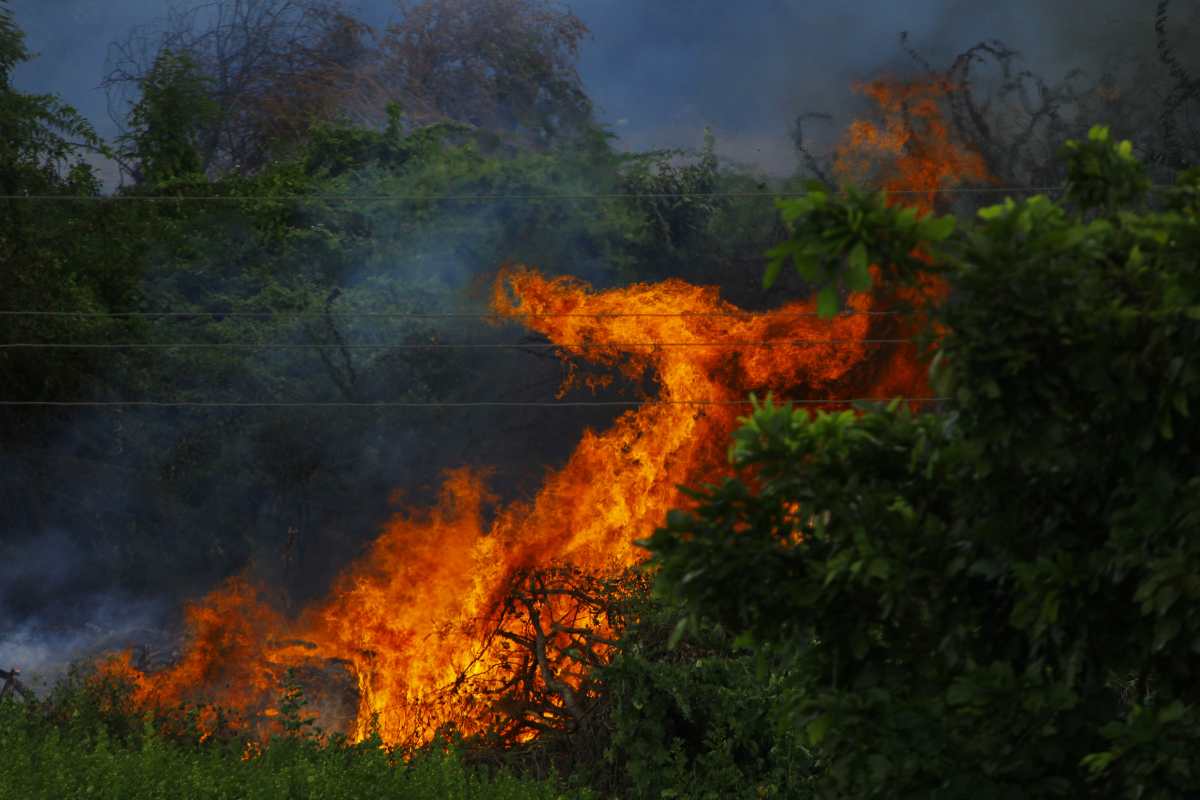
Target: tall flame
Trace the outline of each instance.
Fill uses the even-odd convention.
[[[284,669],[312,664],[317,658],[341,665],[358,685],[351,734],[362,739],[374,726],[388,743],[420,744],[448,723],[466,735],[483,731],[505,713],[495,698],[517,678],[511,643],[533,639],[566,648],[579,613],[579,592],[547,592],[541,618],[510,623],[513,592],[533,572],[568,564],[586,574],[614,574],[642,558],[633,542],[661,524],[665,511],[683,501],[676,486],[713,478],[723,466],[728,439],[749,391],[818,399],[924,393],[924,371],[911,348],[868,341],[904,328],[890,317],[868,315],[877,301],[865,294],[848,297],[850,314],[822,321],[807,300],[762,313],[744,312],[719,298],[717,290],[674,280],[601,291],[568,277],[551,279],[523,266],[504,269],[494,283],[491,308],[502,318],[523,323],[559,346],[561,355],[618,368],[630,379],[656,386],[655,396],[621,416],[605,431],[586,430],[565,466],[550,473],[534,497],[495,508],[482,473],[464,468],[448,475],[436,507],[398,514],[385,525],[368,552],[344,569],[328,596],[289,622],[272,612],[243,579],[235,579],[189,609],[192,645],[178,665],[145,675],[116,660],[109,666],[136,681],[138,701],[158,704],[200,699],[254,715],[272,707]],[[941,141],[897,158],[895,180],[933,189],[972,166]],[[852,127],[850,148],[894,140],[901,149],[912,145],[894,125],[873,128],[864,123]],[[580,672],[540,659],[536,680],[570,689],[581,686]],[[868,88],[889,115],[916,89],[890,94],[882,83]],[[599,641],[609,641],[611,623],[592,619]],[[945,139],[944,125],[931,131]]]

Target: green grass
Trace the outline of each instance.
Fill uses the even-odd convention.
[[[384,799],[425,800],[553,800],[577,796],[564,793],[554,781],[537,781],[503,773],[490,774],[468,766],[453,752],[430,751],[402,763],[372,744],[352,745],[336,741],[324,744],[305,738],[280,738],[269,743],[255,759],[242,760],[242,743],[234,739],[222,743],[190,744],[166,738],[148,721],[120,730],[91,704],[59,705],[50,714],[44,706],[28,707],[8,700],[0,702],[0,800],[98,800],[275,800],[283,798],[334,800]]]

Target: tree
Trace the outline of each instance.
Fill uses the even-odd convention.
[[[166,86],[201,103],[205,112],[194,111],[191,144],[208,176],[252,174],[307,140],[314,124],[344,122],[376,130],[390,123],[389,106],[398,104],[413,127],[448,121],[464,123],[523,145],[543,147],[565,137],[589,133],[593,126],[592,107],[575,69],[578,46],[587,29],[577,17],[546,0],[429,0],[400,4],[399,20],[380,33],[346,12],[338,0],[213,0],[188,6],[171,5],[164,20],[134,29],[126,39],[112,44],[104,83],[113,117],[127,124],[134,139],[143,136],[149,109],[167,102]]]
[[[31,57],[9,11],[0,4],[0,196],[0,259],[4,264],[0,283],[5,309],[94,311],[125,300],[135,291],[137,272],[126,260],[130,252],[84,235],[114,225],[114,214],[81,204],[42,200],[43,196],[90,198],[99,194],[100,182],[87,159],[92,154],[109,155],[109,151],[86,120],[76,110],[53,96],[22,93],[11,86],[11,69]],[[77,354],[48,358],[7,351],[0,356],[6,387],[16,395],[26,390],[36,394],[77,387],[87,378],[90,365]],[[88,336],[106,328],[106,322],[73,320],[34,320],[28,317],[11,317],[4,320],[6,336],[16,342],[58,334]]]
[[[140,86],[141,96],[129,113],[129,130],[122,137],[126,169],[138,184],[160,186],[176,179],[204,179],[205,158],[202,153],[205,131],[219,115],[219,108],[211,94],[209,83],[189,53],[178,54],[165,49],[157,57],[149,73],[142,78]]]
[[[900,35],[900,46],[920,72],[917,80],[943,86],[947,123],[956,143],[981,158],[987,173],[1001,186],[1042,187],[1059,185],[1066,177],[1064,164],[1056,156],[1060,141],[1086,135],[1088,120],[1110,119],[1114,136],[1128,139],[1156,182],[1170,182],[1186,164],[1200,162],[1200,129],[1195,122],[1200,103],[1200,81],[1194,48],[1186,48],[1200,30],[1200,9],[1194,6],[1189,13],[1170,13],[1169,0],[1160,0],[1153,5],[1154,53],[1136,52],[1127,47],[1104,53],[1097,70],[1073,68],[1057,81],[1036,73],[1023,64],[1021,52],[996,39],[980,41],[960,53],[944,68],[936,67],[910,44],[907,32]],[[833,187],[832,162],[815,154],[806,135],[806,124],[813,120],[831,121],[830,115],[817,113],[798,114],[791,134],[804,171]],[[919,131],[919,103],[905,103],[900,108],[904,131]],[[973,213],[981,204],[970,194],[953,199],[954,210]],[[922,142],[921,137],[909,137],[909,143]],[[951,199],[938,198],[949,209]]]
[[[297,131],[305,132],[310,122],[342,111],[340,107],[328,108],[330,94],[340,91],[364,52],[360,39],[364,28],[342,12],[336,0],[214,0],[185,7],[172,4],[163,20],[133,29],[126,39],[110,44],[107,74],[102,83],[108,93],[110,112],[119,123],[127,120],[134,136],[147,122],[147,105],[168,100],[161,96],[169,84],[183,91],[177,80],[187,76],[186,96],[202,101],[211,113],[198,114],[194,121],[203,122],[194,142],[204,172],[211,175],[252,173],[262,168],[274,153],[294,143]]]
[[[551,0],[424,0],[416,3],[401,2],[401,19],[387,29],[382,39],[384,83],[404,88],[400,103],[417,117],[449,118],[493,132],[513,135],[526,144],[544,146],[563,135],[584,133],[592,123],[592,107],[575,68],[579,44],[588,31],[580,19]]]
[[[837,278],[866,260],[883,265],[883,280],[914,279],[919,271],[936,271],[949,281],[953,300],[930,309],[938,336],[933,379],[945,404],[938,413],[916,415],[901,405],[832,414],[760,404],[736,434],[730,456],[737,475],[692,492],[694,507],[674,512],[646,543],[659,570],[659,590],[685,604],[690,619],[714,619],[765,657],[782,660],[781,723],[804,730],[820,761],[813,792],[822,797],[1193,797],[1199,789],[1200,695],[1193,676],[1200,667],[1200,483],[1196,405],[1200,397],[1200,286],[1194,264],[1200,245],[1200,170],[1185,171],[1159,211],[1143,211],[1147,181],[1129,143],[1110,142],[1106,128],[1094,128],[1086,141],[1067,144],[1068,209],[1040,196],[983,209],[977,224],[959,232],[886,207],[881,196],[813,194],[784,205],[796,232],[787,259]]]

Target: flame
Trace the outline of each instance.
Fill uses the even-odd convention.
[[[178,665],[147,676],[133,671],[139,700],[163,704],[193,697],[267,718],[284,670],[320,658],[344,660],[356,680],[359,700],[352,733],[364,739],[375,724],[385,742],[425,742],[449,723],[466,735],[483,731],[503,709],[493,708],[498,688],[512,679],[511,642],[529,618],[505,626],[500,618],[516,582],[538,570],[568,564],[585,573],[612,575],[642,558],[633,542],[660,524],[664,510],[681,502],[676,486],[714,477],[723,464],[727,441],[748,392],[771,390],[818,398],[857,395],[868,391],[871,317],[861,314],[821,321],[809,302],[795,302],[771,312],[745,313],[720,299],[716,290],[673,280],[599,292],[568,278],[551,279],[527,268],[511,268],[498,277],[491,305],[500,317],[521,321],[560,346],[564,355],[618,367],[629,379],[653,381],[657,395],[619,417],[607,431],[587,431],[564,467],[549,474],[537,496],[486,512],[495,503],[480,472],[463,469],[449,474],[436,507],[395,515],[365,555],[345,569],[327,598],[289,623],[270,610],[244,579],[236,579],[187,610],[193,642]],[[569,594],[559,594],[538,609],[542,631],[553,648],[565,651],[581,610]],[[564,660],[538,679],[578,689],[583,679]],[[611,639],[614,632],[602,619],[588,622],[598,639]],[[847,303],[852,310],[870,310],[870,297],[856,294]]]
[[[909,197],[891,197],[892,202],[902,201],[926,212],[932,209],[939,192],[964,183],[996,183],[979,153],[955,143],[939,103],[956,89],[955,85],[943,80],[908,82],[880,79],[854,85],[855,90],[875,100],[883,115],[882,123],[859,119],[853,122],[835,152],[835,172],[843,180],[859,184],[876,183],[890,193],[901,192]],[[882,167],[882,175],[874,175]]]
[[[941,105],[958,87],[945,79],[909,82],[881,79],[854,85],[854,89],[874,100],[882,115],[881,121],[854,120],[835,152],[834,172],[843,183],[878,186],[888,193],[888,206],[900,203],[916,208],[920,217],[932,212],[944,191],[971,183],[998,184],[980,154],[954,141]],[[899,338],[912,338],[930,322],[919,310],[947,298],[948,288],[943,280],[924,275],[916,286],[892,289],[888,295],[877,298],[880,305],[914,309],[905,319],[897,319],[890,332]],[[881,366],[877,390],[886,396],[924,393],[929,389],[925,367],[905,352],[893,349]]]
[[[609,654],[619,623],[588,604],[587,575],[614,575],[643,558],[634,542],[661,524],[665,511],[684,502],[676,486],[713,479],[723,470],[728,439],[750,391],[805,398],[885,397],[928,392],[914,348],[866,342],[912,329],[894,318],[857,313],[822,321],[809,301],[793,302],[770,312],[745,312],[719,298],[718,290],[675,280],[597,291],[577,279],[549,277],[518,265],[502,270],[492,288],[491,306],[500,318],[523,324],[558,345],[562,357],[616,368],[637,385],[655,387],[643,404],[620,415],[606,431],[586,430],[565,466],[550,473],[534,497],[497,506],[482,471],[463,469],[448,474],[436,506],[399,513],[385,525],[368,551],[344,570],[326,598],[286,621],[258,597],[245,579],[235,579],[187,609],[192,644],[178,665],[146,675],[117,658],[107,668],[133,681],[139,701],[161,704],[191,699],[241,710],[261,730],[279,717],[271,712],[286,668],[338,663],[354,679],[356,706],[348,731],[359,741],[376,731],[387,744],[423,744],[448,725],[467,735],[482,732],[514,712],[498,698],[522,681],[557,690],[516,738],[529,738],[553,715],[570,716],[573,695],[587,691],[586,660],[563,655],[586,645],[599,661]],[[856,122],[840,155],[840,170],[851,170],[851,154],[882,152],[894,162],[884,185],[921,188],[929,208],[935,190],[960,177],[977,175],[980,164],[949,146],[945,125],[933,115],[941,87],[897,87],[877,82],[864,87],[889,117],[882,126]],[[854,312],[870,312],[889,298],[855,293],[845,303]],[[894,120],[902,109],[927,121],[920,137]],[[522,643],[537,646],[538,659],[519,658]],[[562,584],[538,583],[553,569]],[[579,629],[592,632],[591,644],[580,645]]]

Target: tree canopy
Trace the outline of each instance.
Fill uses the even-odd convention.
[[[949,300],[932,306],[933,385],[944,400],[935,413],[915,414],[903,404],[829,414],[763,403],[736,434],[729,456],[736,476],[692,492],[696,506],[675,512],[648,541],[663,593],[684,603],[692,620],[713,619],[786,677],[781,724],[803,728],[820,764],[812,791],[820,797],[1186,797],[1199,790],[1200,701],[1194,677],[1200,666],[1200,433],[1195,412],[1200,396],[1200,277],[1194,262],[1200,247],[1200,170],[1183,173],[1161,211],[1144,211],[1145,180],[1127,142],[1116,143],[1100,127],[1063,149],[1069,176],[1065,207],[1041,195],[982,209],[976,223],[951,234],[938,220],[891,212],[881,195],[814,193],[783,208],[795,222],[794,254],[833,238],[841,246],[824,264],[853,284],[864,258],[889,260],[883,275],[899,280],[932,270],[950,284]],[[843,227],[819,241],[811,225],[841,219]],[[916,245],[930,261],[905,255]]]

